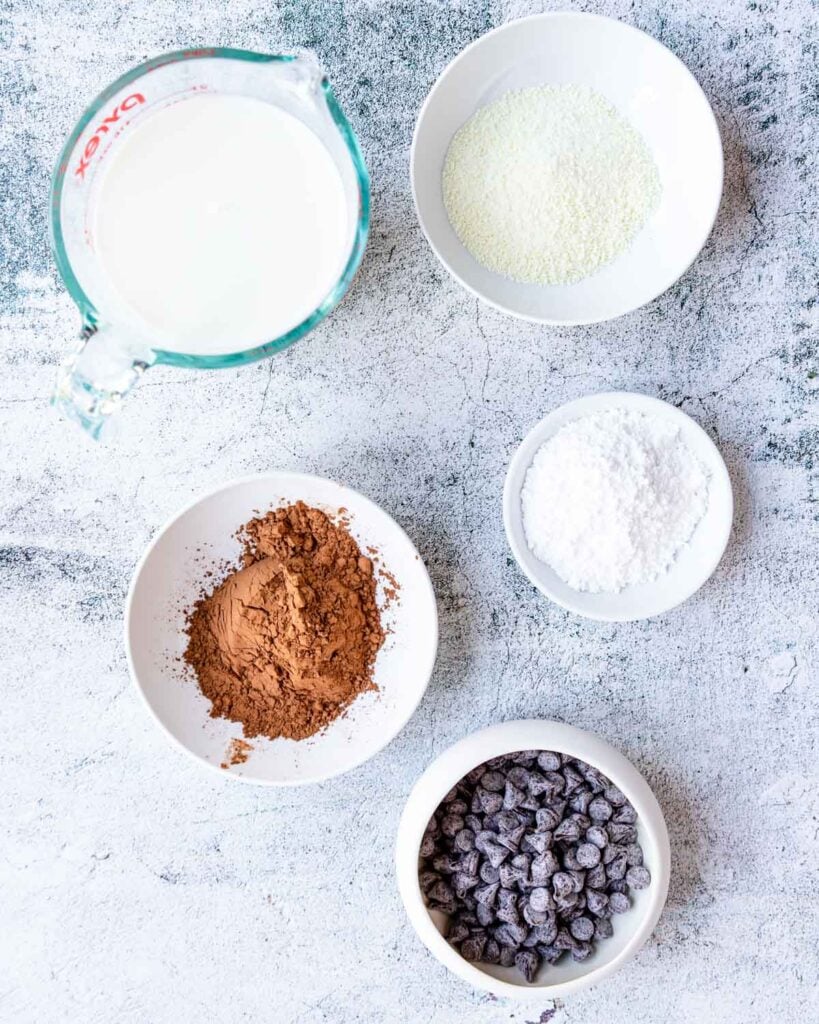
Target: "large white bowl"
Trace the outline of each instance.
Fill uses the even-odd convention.
[[[425,567],[409,538],[393,519],[367,498],[330,480],[293,473],[271,473],[234,481],[196,500],[167,523],[148,547],[134,573],[125,610],[126,647],[132,678],[156,721],[173,741],[201,763],[232,779],[271,785],[294,785],[317,782],[350,770],[376,754],[404,727],[422,698],[431,674],[437,650],[437,613],[434,593]],[[375,547],[379,563],[399,582],[399,597],[383,611],[382,620],[389,633],[375,664],[374,678],[379,690],[359,696],[345,714],[316,736],[302,741],[251,738],[252,749],[247,762],[221,769],[232,739],[243,737],[240,724],[209,716],[210,704],[180,660],[186,646],[185,611],[213,581],[204,575],[217,564],[235,564],[241,549],[235,531],[260,512],[299,500],[333,513],[346,508],[351,532],[362,548]],[[385,606],[384,580],[378,578],[379,605]]]
[[[533,584],[547,597],[568,610],[589,618],[607,621],[632,621],[662,614],[688,598],[707,581],[720,561],[729,540],[733,517],[733,498],[729,474],[721,455],[711,439],[697,423],[680,410],[657,398],[629,392],[613,392],[589,396],[569,402],[548,414],[528,433],[512,458],[506,477],[503,499],[504,524],[509,544],[520,567]],[[522,519],[521,492],[527,471],[542,444],[568,422],[609,408],[626,408],[668,419],[679,428],[681,437],[709,474],[708,506],[690,541],[678,554],[668,571],[650,583],[627,587],[618,593],[590,593],[574,590],[546,563],[537,558],[527,544]]]
[[[503,723],[473,733],[444,752],[427,769],[413,788],[400,821],[396,845],[396,866],[399,889],[408,916],[422,942],[441,963],[464,981],[498,996],[527,999],[540,995],[557,998],[591,986],[620,968],[649,938],[665,905],[670,875],[670,847],[663,813],[647,783],[629,761],[600,737],[555,721],[526,720]],[[599,769],[625,794],[638,813],[637,834],[652,878],[649,888],[631,893],[632,907],[627,913],[614,916],[614,936],[595,945],[595,952],[580,964],[565,957],[555,965],[542,965],[534,983],[528,985],[515,969],[467,962],[445,939],[447,919],[442,913],[428,910],[419,883],[419,847],[427,824],[446,793],[471,769],[495,756],[528,749],[551,750],[576,756]]]
[[[606,17],[581,13],[554,13],[531,16],[505,25],[481,37],[455,58],[439,77],[419,113],[411,154],[412,186],[420,224],[433,250],[452,276],[476,296],[502,311],[527,320],[566,325],[593,323],[620,316],[648,302],[670,287],[695,259],[709,235],[719,207],[723,180],[723,155],[716,121],[703,91],[683,63],[657,40],[626,24]],[[452,135],[477,111],[510,90],[545,84],[584,84],[600,92],[642,134],[657,164],[663,189],[659,207],[625,254],[590,277],[572,285],[546,286],[514,282],[480,265],[463,246],[449,222],[442,198],[441,175]]]

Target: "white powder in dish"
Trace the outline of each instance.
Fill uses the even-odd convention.
[[[465,247],[484,266],[516,281],[544,284],[565,284],[585,278],[624,252],[659,203],[661,188],[658,170],[642,137],[600,94],[585,85],[539,86],[510,92],[480,110],[454,135],[447,154],[442,179],[443,199],[452,226]]]
[[[613,407],[566,424],[539,448],[526,475],[521,496],[524,528],[528,545],[536,557],[550,565],[563,580],[579,592],[618,592],[627,586],[650,582],[666,571],[682,547],[689,542],[708,505],[708,473],[681,438],[678,426],[663,417]]]

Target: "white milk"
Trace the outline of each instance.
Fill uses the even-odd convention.
[[[351,248],[351,232],[342,177],[321,140],[297,118],[259,99],[226,95],[199,95],[178,102],[147,117],[113,155],[99,186],[93,231],[98,258],[118,297],[145,323],[154,345],[178,352],[203,355],[238,352],[278,337],[312,313],[339,280]]]

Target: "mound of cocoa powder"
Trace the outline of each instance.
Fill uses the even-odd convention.
[[[375,660],[385,636],[376,602],[376,583],[371,559],[364,556],[343,522],[335,522],[323,512],[300,502],[249,521],[239,533],[244,545],[243,566],[195,604],[189,616],[185,661],[192,667],[204,695],[212,701],[211,715],[241,722],[245,736],[283,737],[298,740],[311,736],[337,718],[360,693],[376,689],[372,676]]]

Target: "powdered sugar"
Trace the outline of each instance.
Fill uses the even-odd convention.
[[[708,477],[706,471],[681,438],[678,426],[663,417],[613,407],[568,423],[539,448],[526,475],[521,496],[524,529],[530,549],[576,591],[617,592],[627,586],[650,582],[666,571],[705,513],[708,500]]]

